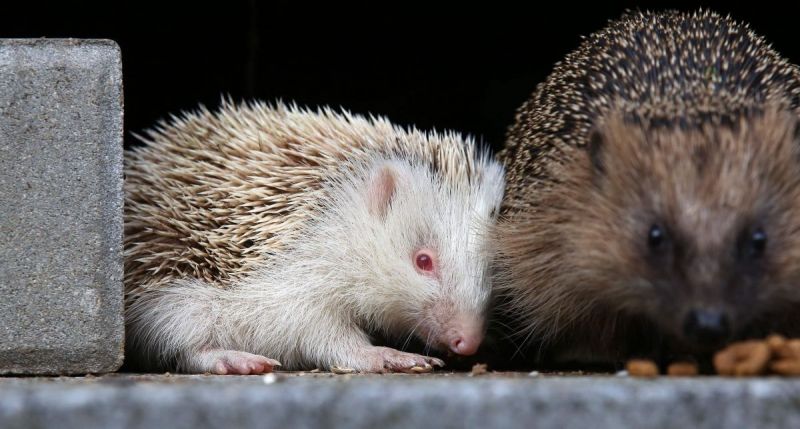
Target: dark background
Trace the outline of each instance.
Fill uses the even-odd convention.
[[[602,28],[607,20],[617,17],[627,8],[654,9],[673,8],[693,10],[702,5],[747,21],[793,62],[800,62],[800,40],[796,12],[779,3],[752,2],[739,5],[729,2],[607,2],[586,6],[572,1],[535,3],[443,3],[380,2],[317,5],[310,2],[259,2],[254,0],[177,2],[148,1],[30,2],[0,8],[0,37],[56,37],[111,38],[120,44],[123,57],[127,134],[144,129],[169,113],[193,108],[199,103],[216,106],[224,93],[236,99],[294,100],[301,104],[342,106],[356,112],[386,115],[399,124],[462,130],[497,148],[502,142],[505,129],[513,120],[514,111],[563,56],[578,45],[581,36]]]

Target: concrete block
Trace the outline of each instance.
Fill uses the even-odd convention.
[[[120,51],[115,42],[103,40],[0,39],[0,298],[0,374],[70,374],[114,371],[120,366],[123,354],[122,281],[122,129],[123,107]]]
[[[262,376],[128,376],[114,374],[90,379],[0,379],[0,427],[5,428],[156,428],[193,429],[216,428],[382,428],[548,428],[561,429],[610,428],[761,428],[800,428],[800,381],[780,378],[724,379],[717,377],[638,379],[607,376],[589,377],[467,376],[407,375],[314,377],[290,375],[266,378]]]

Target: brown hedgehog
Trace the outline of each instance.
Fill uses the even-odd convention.
[[[548,359],[607,362],[639,354],[706,354],[730,340],[775,331],[796,335],[800,329],[800,160],[797,111],[800,94],[800,72],[745,25],[703,9],[697,12],[629,13],[588,38],[561,62],[521,108],[500,157],[506,166],[508,181],[499,238],[498,289],[504,301],[503,312],[517,320],[520,335],[535,343]]]
[[[269,371],[280,361],[286,370],[343,367],[367,372],[405,371],[443,364],[440,360],[371,344],[374,336],[405,342],[414,336],[430,347],[464,355],[474,354],[481,342],[490,291],[488,235],[502,200],[503,168],[471,141],[453,133],[439,134],[400,129],[382,118],[369,119],[327,109],[314,112],[280,104],[226,105],[214,113],[204,109],[160,125],[126,156],[125,261],[126,313],[128,353],[142,367],[184,371],[245,374]]]

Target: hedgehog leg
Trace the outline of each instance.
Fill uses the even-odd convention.
[[[282,365],[278,361],[262,356],[241,351],[217,349],[207,349],[186,357],[186,365],[191,372],[196,372],[201,373],[208,372],[221,375],[232,374],[246,375],[251,374],[261,374],[271,372],[277,366]]]
[[[441,367],[445,365],[442,360],[435,358],[401,351],[387,347],[372,346],[363,354],[364,362],[360,365],[353,365],[362,372],[411,372],[413,368],[421,368],[424,370],[431,370],[435,366]]]
[[[228,292],[211,286],[199,281],[190,280],[177,282],[160,289],[146,290],[129,303],[127,310],[128,325],[127,332],[132,353],[138,355],[145,367],[172,368],[180,372],[227,374],[257,374],[271,372],[275,366],[281,365],[278,361],[262,356],[245,352],[235,341],[220,344],[219,337],[232,330],[230,321],[225,317],[228,313],[220,311],[220,308],[230,308],[222,301]]]
[[[305,320],[316,320],[315,329],[305,329],[299,337],[298,349],[303,351],[302,355],[319,367],[332,369],[335,367],[352,369],[359,372],[374,373],[431,371],[434,366],[444,366],[444,362],[439,359],[400,351],[392,348],[372,345],[369,336],[351,321],[334,315],[329,311],[311,311],[307,309],[306,314],[318,313],[313,317],[309,317]],[[290,367],[294,367],[293,362],[285,362]]]

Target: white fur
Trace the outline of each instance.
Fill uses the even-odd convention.
[[[131,300],[128,309],[130,337],[148,361],[161,361],[165,367],[174,360],[180,371],[199,372],[211,370],[209,361],[198,358],[203,350],[239,350],[279,360],[285,369],[344,366],[366,371],[376,370],[375,348],[371,345],[368,333],[378,331],[400,340],[414,334],[434,348],[441,348],[442,339],[454,319],[482,326],[490,293],[488,232],[501,201],[504,184],[502,167],[484,155],[469,183],[446,184],[422,162],[388,156],[365,162],[327,182],[318,217],[306,226],[285,252],[277,253],[245,279],[224,290],[198,280],[181,280],[165,288],[146,290]],[[384,217],[369,211],[370,186],[384,167],[392,170],[396,188]],[[416,249],[425,246],[437,251],[440,270],[438,280],[416,272],[412,258]]]

